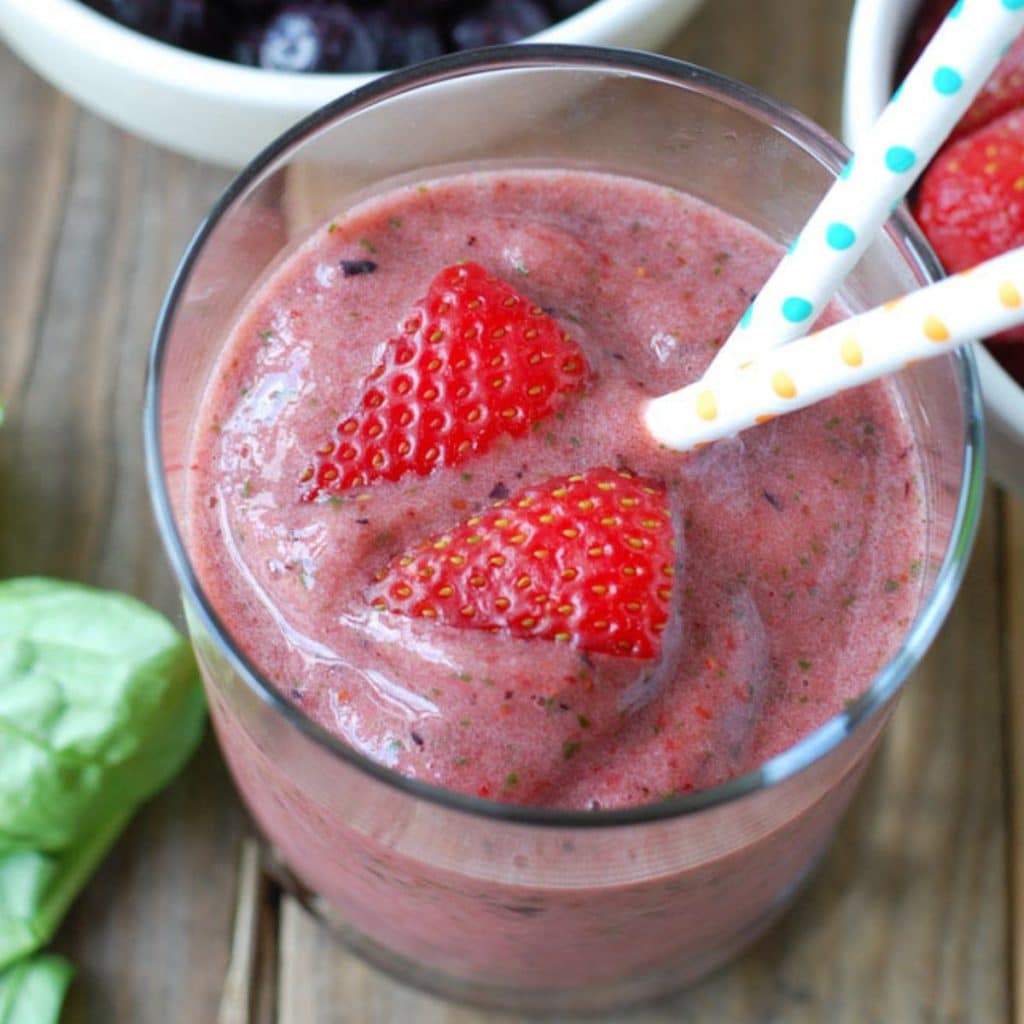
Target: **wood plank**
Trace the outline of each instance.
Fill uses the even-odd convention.
[[[1024,1024],[1024,498],[1002,495],[1004,538],[1002,589],[1004,608],[1001,630],[1006,661],[1005,698],[1007,713],[1009,809],[1009,904],[1011,911],[1010,958],[1013,1017],[1016,1024]]]
[[[74,123],[74,107],[68,100],[47,87],[23,65],[16,61],[6,49],[0,46],[0,92],[19,115],[9,119],[0,135],[0,235],[7,243],[0,255],[0,325],[4,341],[0,348],[0,380],[3,384],[3,398],[12,413],[17,406],[21,384],[27,372],[33,350],[34,333],[46,295],[57,229],[63,209]]]
[[[5,524],[0,532],[0,576],[41,573],[72,577],[132,592],[180,620],[177,593],[154,534],[145,489],[140,425],[143,370],[155,314],[185,242],[229,177],[139,143],[73,108],[5,52],[0,57],[0,85],[7,105],[0,126],[0,221],[4,239],[0,293],[0,392],[8,401],[8,419],[0,435],[0,500]],[[71,913],[55,944],[80,968],[66,1014],[69,1021],[213,1021],[227,961],[238,845],[247,825],[214,744],[209,739],[182,777],[140,813]]]

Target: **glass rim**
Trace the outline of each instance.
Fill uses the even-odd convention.
[[[901,645],[860,696],[796,743],[751,771],[708,789],[621,809],[573,810],[504,803],[454,791],[401,774],[359,752],[314,722],[270,683],[234,640],[208,600],[195,574],[173,512],[165,480],[159,405],[165,356],[179,301],[208,238],[236,200],[277,159],[335,120],[424,85],[483,72],[536,68],[577,67],[651,78],[676,86],[693,88],[723,103],[772,121],[774,127],[835,175],[851,156],[845,147],[803,114],[729,77],[688,62],[640,51],[561,44],[518,44],[457,53],[385,75],[342,96],[304,118],[255,156],[225,189],[192,238],[176,270],[158,315],[148,361],[144,406],[144,447],[149,492],[158,530],[185,600],[250,691],[289,725],[327,753],[394,790],[453,811],[518,825],[572,828],[624,827],[678,818],[729,803],[780,783],[818,762],[879,711],[898,692],[937,634],[962,581],[978,524],[984,478],[984,448],[981,394],[973,354],[965,347],[951,354],[960,384],[965,424],[961,483],[950,538],[930,596],[917,613]],[[883,231],[900,243],[905,259],[927,280],[942,277],[943,270],[908,212],[902,207],[893,214]]]

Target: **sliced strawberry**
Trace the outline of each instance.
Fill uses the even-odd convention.
[[[383,480],[396,480],[410,472],[425,476],[440,466],[457,466],[475,453],[484,452],[502,435],[520,436],[557,409],[568,393],[582,388],[588,368],[582,351],[550,315],[475,263],[465,263],[442,270],[386,347],[381,362],[365,380],[355,409],[339,423],[335,437],[318,449],[316,461],[303,473],[304,500],[314,500],[321,492],[337,492]]]
[[[1024,35],[1020,35],[1014,41],[1001,60],[996,69],[978,93],[952,134],[950,138],[957,139],[1009,112],[1024,107]]]
[[[975,97],[970,106],[950,135],[950,140],[955,140],[1013,110],[1024,107],[1024,35],[1020,35],[1012,43],[992,74]],[[926,0],[919,11],[909,33],[900,66],[901,80],[916,61],[953,6],[955,0]]]
[[[917,60],[946,17],[953,6],[955,0],[924,0],[917,11],[906,38],[898,67],[900,81],[904,77]]]
[[[504,632],[513,636],[572,642],[585,651],[640,658],[657,658],[670,616],[676,553],[674,525],[664,488],[654,481],[604,467],[578,475],[555,478],[526,488],[441,535],[429,539],[389,563],[378,574],[367,598],[377,610],[436,621],[452,627]]]
[[[1024,112],[1015,112],[1004,116],[950,145],[937,157],[923,177],[915,207],[916,217],[946,270],[958,272],[1024,243]],[[1000,339],[1024,340],[1024,329],[1017,328],[999,335]]]
[[[967,111],[949,135],[950,140],[960,138],[1001,116],[1024,106],[1024,35],[1020,35],[1013,42],[972,102]],[[953,5],[953,0],[926,0],[916,15],[907,36],[899,67],[899,78],[903,78],[930,42]]]
[[[915,210],[918,220],[947,271],[956,273],[1024,242],[1024,113],[1010,113],[949,146],[936,158],[922,179]]]

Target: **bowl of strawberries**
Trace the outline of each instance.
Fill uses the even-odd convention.
[[[952,274],[1024,243],[1024,35],[1009,43],[1001,62],[907,198],[913,213],[946,271]],[[879,115],[893,91],[954,4],[954,0],[857,0],[851,20],[845,77],[843,117],[845,139],[854,149]],[[1024,329],[1015,329],[977,344],[976,351],[986,410],[990,473],[997,483],[1024,494]]]

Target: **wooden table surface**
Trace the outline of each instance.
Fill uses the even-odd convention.
[[[1024,843],[1024,506],[992,490],[963,593],[944,631],[901,702],[886,742],[826,862],[795,909],[738,962],[667,1004],[608,1019],[625,1022],[808,1022],[1024,1021],[1021,872]],[[181,621],[176,592],[151,519],[144,482],[140,414],[144,361],[158,304],[185,243],[229,175],[136,141],[80,110],[0,48],[0,396],[7,401],[7,422],[0,434],[0,577],[36,573],[66,576],[132,592]],[[55,944],[79,966],[65,1020],[103,1024],[371,1024],[472,1024],[500,1017],[449,1005],[393,982],[352,958],[290,899],[263,878],[252,855],[251,828],[210,738],[180,778],[140,813],[74,907]],[[669,48],[669,52],[738,77],[789,102],[836,132],[848,0],[712,0]]]

